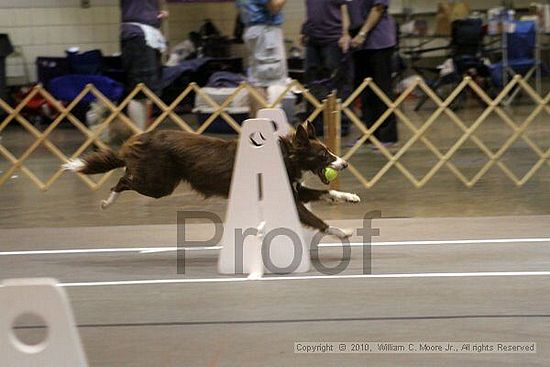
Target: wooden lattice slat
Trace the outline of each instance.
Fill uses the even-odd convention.
[[[362,134],[355,145],[345,152],[343,158],[350,160],[366,142],[370,141],[388,161],[368,180],[357,167],[350,165],[349,170],[365,188],[371,188],[395,166],[417,189],[427,184],[442,167],[446,167],[468,188],[478,183],[494,165],[498,167],[515,185],[522,186],[534,177],[538,171],[549,163],[550,147],[540,147],[526,133],[527,129],[540,114],[544,112],[550,115],[550,93],[543,98],[520,76],[515,76],[493,100],[486,92],[470,78],[465,78],[443,101],[420,77],[415,81],[392,102],[371,79],[367,79],[342,103],[332,95],[329,99],[320,101],[311,94],[309,90],[297,81],[292,81],[271,104],[251,85],[242,82],[220,105],[205,94],[196,83],[189,84],[182,93],[168,105],[141,83],[117,106],[92,85],[87,85],[75,99],[65,106],[58,101],[39,84],[14,108],[0,98],[0,108],[8,114],[0,124],[0,133],[10,124],[18,123],[34,138],[33,142],[18,158],[0,143],[0,155],[8,161],[9,166],[0,177],[0,186],[4,185],[14,172],[21,170],[40,190],[48,190],[64,172],[60,168],[44,183],[24,163],[41,144],[62,163],[82,155],[92,144],[102,149],[108,146],[98,137],[116,120],[120,121],[135,133],[141,133],[142,129],[124,113],[125,108],[140,93],[157,106],[161,112],[147,128],[148,131],[156,128],[168,118],[185,131],[203,134],[219,116],[235,131],[240,132],[240,126],[226,110],[243,90],[261,107],[277,106],[290,91],[298,91],[303,94],[304,100],[313,106],[313,110],[306,119],[313,120],[322,114],[327,128],[327,142],[336,153],[340,155],[341,143],[339,133],[341,116],[346,115]],[[191,93],[199,94],[214,111],[196,131],[180,116],[175,113],[176,107]],[[367,128],[351,108],[352,103],[369,88],[389,107],[371,127]],[[412,136],[393,154],[373,134],[393,113],[402,124],[412,132]],[[93,94],[99,102],[106,106],[110,113],[93,131],[73,115],[72,111],[87,94]],[[44,131],[40,131],[24,117],[23,112],[28,103],[37,95],[41,96],[59,112],[56,118]],[[522,177],[518,177],[501,159],[520,138],[536,154],[537,160]],[[492,151],[475,133],[494,113],[511,129],[512,134],[496,151]],[[48,139],[63,120],[70,121],[85,137],[85,141],[68,157]],[[488,161],[470,179],[451,161],[466,141],[472,141]],[[425,134],[443,114],[462,131],[456,141],[446,152],[442,152]],[[420,89],[437,107],[418,128],[401,108],[405,101],[416,89]],[[436,162],[423,177],[419,177],[403,164],[403,157],[417,141],[423,143],[429,152],[435,156]],[[468,89],[487,105],[469,127],[449,106]],[[501,107],[512,91],[522,91],[532,99],[534,107],[523,121],[516,121]],[[84,175],[77,175],[87,186],[94,190],[101,188],[113,172],[101,176],[97,182]]]

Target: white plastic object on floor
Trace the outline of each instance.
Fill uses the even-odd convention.
[[[235,163],[223,236],[221,241],[222,247],[218,262],[218,271],[223,274],[280,273],[296,273],[310,271],[310,259],[309,246],[304,241],[303,231],[297,211],[273,122],[269,119],[250,119],[243,122]],[[247,241],[257,243],[258,227],[265,222],[262,246],[264,256],[262,257],[264,268],[260,273],[254,264],[258,263],[258,247],[254,245],[247,245]],[[251,239],[241,240],[248,229]],[[238,236],[236,232],[243,235]]]
[[[57,286],[57,281],[53,279],[20,279],[4,280],[0,287],[0,357],[2,366],[19,367],[87,367],[87,363],[77,330],[72,310],[67,296],[63,288]],[[13,328],[16,319],[23,315],[35,315],[44,321],[47,328],[47,338],[37,345],[28,345],[19,340],[15,334]]]

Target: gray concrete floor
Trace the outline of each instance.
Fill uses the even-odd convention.
[[[394,168],[373,189],[366,190],[348,173],[342,175],[342,190],[357,192],[364,200],[359,206],[314,204],[314,211],[336,225],[358,229],[366,211],[381,210],[384,219],[372,222],[381,231],[371,252],[372,276],[363,276],[363,247],[353,247],[350,264],[339,277],[327,277],[314,270],[295,279],[284,277],[262,281],[243,281],[216,274],[217,251],[194,251],[186,254],[186,274],[177,274],[175,253],[160,249],[176,246],[176,214],[178,210],[209,210],[223,217],[227,203],[217,199],[203,200],[182,185],[172,197],[156,200],[126,192],[112,209],[99,211],[99,200],[106,198],[111,182],[95,193],[74,176],[64,175],[48,192],[42,193],[18,171],[0,191],[0,279],[19,277],[55,277],[67,288],[90,366],[337,366],[547,366],[550,355],[549,321],[550,219],[550,172],[546,163],[530,182],[519,189],[495,167],[473,189],[467,189],[444,167],[425,188],[416,189]],[[299,341],[486,341],[534,341],[539,349],[535,355],[451,354],[302,355],[293,353],[293,344]],[[478,135],[494,152],[512,133],[500,119],[492,116],[480,129]],[[461,133],[447,118],[441,117],[426,136],[446,152]],[[524,142],[518,141],[504,160],[517,175],[525,173],[537,159]],[[479,150],[469,141],[452,161],[470,177],[487,161]],[[421,144],[416,144],[402,162],[420,177],[436,162]],[[364,146],[351,162],[370,177],[385,163],[385,159]],[[40,148],[26,164],[43,178],[49,177],[60,163]],[[19,156],[33,141],[19,130],[10,129],[2,133],[2,144]],[[543,111],[526,133],[545,150],[550,146],[550,129]],[[72,130],[57,130],[50,139],[68,154],[83,140]],[[335,266],[340,260],[341,248],[323,248],[320,258],[324,266]],[[189,226],[189,235],[196,239],[206,239],[212,228],[202,223]],[[519,106],[507,111],[518,121],[524,121],[531,107]],[[469,108],[457,112],[466,121],[472,122],[482,110]],[[406,112],[416,124],[433,112],[428,107],[418,113]],[[402,144],[411,134],[401,125]],[[97,252],[69,253],[71,249],[93,249]],[[0,158],[0,171],[7,169],[6,161]],[[359,245],[362,239],[354,235],[351,241]],[[141,253],[146,248],[158,248],[156,252]],[[26,329],[25,333],[34,334],[40,329]],[[471,242],[448,243],[452,240],[467,240]],[[55,250],[62,253],[31,253]],[[325,238],[326,243],[337,242],[332,238]]]
[[[523,216],[518,217],[381,219],[373,221],[373,227],[381,230],[371,250],[373,276],[363,275],[362,247],[354,248],[348,268],[336,277],[328,277],[315,271],[293,277],[268,275],[265,281],[248,281],[216,274],[217,251],[193,251],[186,254],[186,274],[177,274],[174,251],[142,253],[143,248],[175,247],[176,227],[172,225],[107,227],[1,229],[0,278],[54,276],[65,286],[74,309],[79,330],[91,366],[181,366],[194,365],[231,366],[317,365],[382,366],[546,366],[550,355],[548,331],[549,321],[550,216]],[[538,353],[529,355],[475,354],[425,354],[305,355],[293,353],[293,344],[302,341],[368,341],[383,342],[434,341],[481,342],[536,342]],[[328,248],[321,251],[320,259],[327,268],[337,265],[341,258],[341,248]],[[126,252],[74,253],[28,253],[34,251],[84,249],[111,249],[134,249]],[[213,229],[204,224],[192,224],[187,231],[191,239],[206,239]],[[332,224],[357,229],[363,224],[357,220],[342,220]],[[469,240],[469,243],[449,243],[448,240]],[[354,235],[352,242],[360,245],[362,239]],[[25,329],[30,336],[41,329]],[[326,243],[335,242],[333,238],[325,238]],[[528,242],[535,237],[541,242]]]

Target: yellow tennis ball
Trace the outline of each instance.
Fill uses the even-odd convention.
[[[325,177],[329,182],[334,180],[336,179],[338,175],[338,171],[330,167],[326,167],[324,170],[324,175]]]

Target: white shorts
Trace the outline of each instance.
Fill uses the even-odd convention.
[[[248,77],[249,81],[252,85],[263,87],[279,84],[285,84],[288,75],[287,66],[286,55],[282,30],[280,26],[264,25],[254,25],[246,29],[244,33],[243,38],[248,47],[250,52]]]

